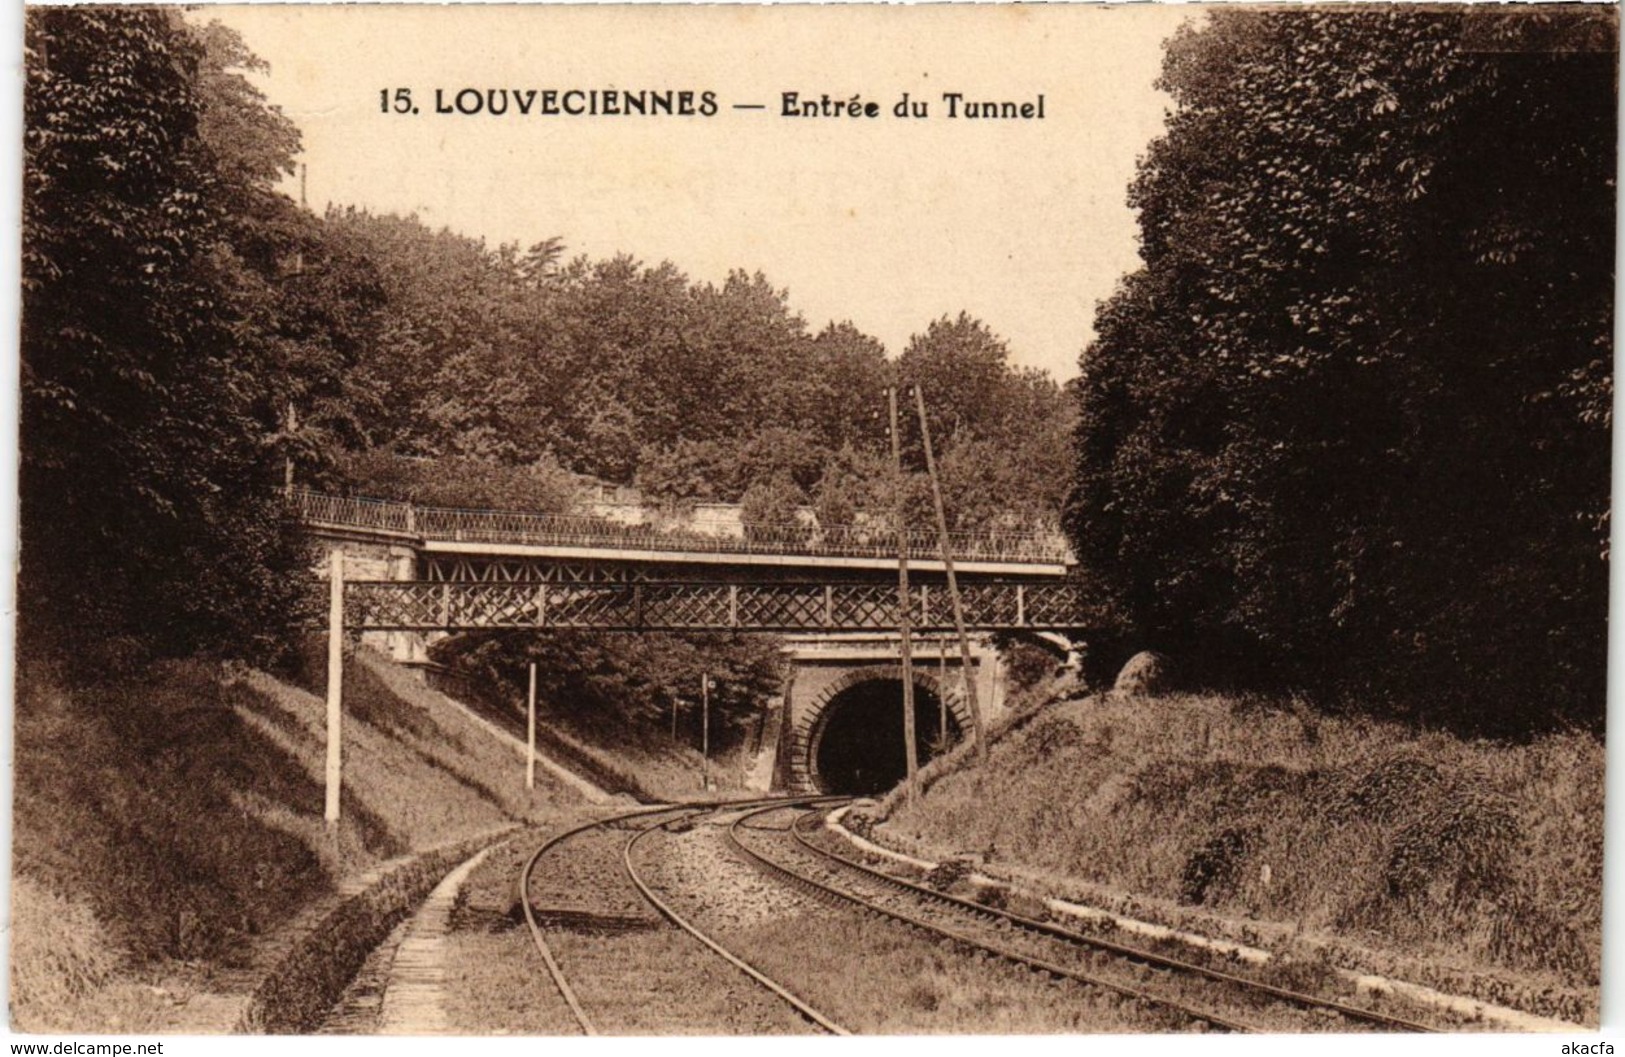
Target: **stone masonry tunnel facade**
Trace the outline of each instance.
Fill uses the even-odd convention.
[[[903,776],[903,740],[901,730],[902,668],[897,662],[860,665],[809,665],[804,662],[798,668],[786,699],[787,721],[780,750],[782,765],[778,785],[791,791],[863,793],[881,792]],[[914,669],[917,739],[923,765],[939,732],[941,703],[946,699],[949,743],[956,743],[973,725],[963,695],[957,692],[958,664],[947,669],[947,688],[940,683],[937,664],[919,660]],[[993,701],[991,673],[982,664],[972,667],[984,704]]]

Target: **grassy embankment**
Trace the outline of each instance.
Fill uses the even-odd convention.
[[[1041,709],[993,743],[989,768],[945,772],[913,811],[889,800],[880,839],[942,853],[970,852],[1013,867],[1053,891],[1063,891],[1170,924],[1202,923],[1301,957],[1384,973],[1549,1015],[1595,1022],[1600,973],[1604,751],[1601,739],[1580,733],[1553,734],[1524,745],[1475,741],[1363,719],[1321,717],[1300,704],[1206,696],[1075,699]]]
[[[701,788],[703,757],[697,746],[674,738],[667,729],[653,730],[630,721],[621,714],[608,712],[586,719],[539,700],[538,704],[537,749],[604,789],[651,802],[707,799]],[[476,686],[453,676],[443,682],[446,692],[518,739],[526,738],[526,722],[523,701],[501,702],[489,688]],[[745,776],[753,757],[737,742],[723,749],[712,748],[710,767],[714,796],[737,796],[745,787]]]
[[[517,756],[403,672],[365,653],[347,664],[343,823],[332,837],[323,822],[324,707],[322,658],[313,650],[286,682],[257,672],[228,673],[200,662],[165,663],[97,688],[70,690],[46,666],[23,659],[17,681],[11,976],[12,1026],[23,1031],[227,1030],[266,938],[301,910],[334,893],[341,880],[395,857],[520,820],[542,820],[576,798],[539,776],[536,792],[526,793]]]

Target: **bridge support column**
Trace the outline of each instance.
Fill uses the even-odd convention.
[[[327,555],[343,554],[347,577],[352,580],[385,580],[407,582],[419,579],[419,560],[417,550],[408,544],[339,539],[328,541]],[[396,662],[416,667],[427,662],[430,634],[412,631],[365,631],[361,637],[362,643],[380,650]]]

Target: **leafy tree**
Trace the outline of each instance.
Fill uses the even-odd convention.
[[[648,447],[639,455],[635,483],[647,499],[674,507],[681,507],[694,502],[719,501],[732,478],[731,465],[733,454],[731,448],[717,441],[693,441],[685,439],[668,448]]]
[[[566,248],[562,238],[553,236],[531,245],[522,256],[516,254],[513,266],[515,275],[521,285],[533,289],[541,288],[551,283],[557,276]]]
[[[564,513],[576,510],[582,489],[579,480],[546,457],[526,466],[512,466],[476,458],[455,456],[425,457],[403,457],[387,450],[376,449],[340,455],[335,469],[344,489],[360,496],[392,498],[424,505],[471,509],[503,509],[545,513]]]
[[[882,345],[847,322],[829,324],[809,344],[807,369],[798,372],[799,381],[809,389],[810,422],[823,432],[825,446],[836,451],[846,445],[880,452],[886,442],[883,390],[892,380],[894,371]]]
[[[787,298],[761,275],[734,271],[722,285],[695,284],[670,264],[648,267],[629,256],[557,266],[551,241],[526,254],[427,229],[415,220],[346,211],[329,215],[330,241],[374,263],[383,297],[350,385],[358,397],[361,441],[419,457],[457,456],[523,466],[549,456],[573,472],[637,484],[654,500],[679,505],[701,500],[738,502],[754,488],[771,491],[784,479],[804,496],[816,495],[831,467],[841,464],[842,491],[874,493],[882,510],[891,508],[891,473],[885,453],[882,389],[899,373],[880,345],[848,324],[831,325],[814,338]],[[940,381],[943,400],[930,396],[939,424],[945,463],[964,479],[950,503],[975,501],[977,512],[954,510],[955,522],[966,527],[1044,520],[1058,505],[1070,410],[1046,376],[1010,367],[1006,345],[977,320],[940,321],[903,356],[910,369]],[[930,523],[929,493],[923,482],[909,481],[910,509]],[[923,469],[909,405],[903,416],[914,469]],[[956,384],[962,375],[980,379],[970,390]]]
[[[962,436],[1001,437],[1007,429],[1018,426],[1007,418],[1007,392],[1011,375],[1008,345],[982,322],[962,312],[953,320],[943,317],[931,323],[923,334],[914,335],[897,362],[897,374],[905,385],[923,386],[934,443],[944,449]],[[903,400],[898,411],[905,420],[915,416],[909,401]]]
[[[550,303],[548,292],[527,287],[522,267],[480,242],[447,231],[433,232],[413,218],[374,215],[354,209],[334,210],[325,219],[331,242],[373,263],[381,288],[381,306],[354,373],[353,389],[364,402],[362,419],[365,442],[415,455],[455,454],[526,465],[544,455],[565,411],[561,385],[570,368],[544,324]]]
[[[22,562],[19,584],[22,632],[86,645],[119,637],[159,652],[209,651],[261,657],[277,649],[295,616],[303,581],[291,574],[303,556],[282,526],[267,470],[279,422],[277,382],[289,347],[263,326],[281,298],[273,281],[295,225],[271,197],[274,178],[289,169],[297,136],[230,68],[248,60],[239,43],[222,29],[192,30],[174,10],[66,8],[29,11],[25,31],[26,61],[20,523]]]
[[[806,535],[798,526],[799,511],[806,501],[806,496],[789,475],[779,475],[754,483],[742,496],[740,516],[747,539],[789,543]]]
[[[1066,491],[1069,429],[1073,418],[1058,386],[1042,372],[1011,367],[1007,344],[983,323],[963,313],[953,320],[941,318],[911,340],[895,367],[904,389],[899,394],[899,416],[905,463],[917,473],[926,469],[912,386],[922,387],[949,527],[956,530],[1051,528]],[[908,523],[928,525],[934,521],[928,482],[909,484]]]
[[[1170,42],[1162,83],[1178,103],[1165,137],[1151,147],[1130,194],[1140,216],[1144,264],[1102,308],[1078,385],[1077,476],[1066,519],[1080,557],[1127,627],[1191,659],[1214,679],[1364,693],[1385,690],[1405,708],[1425,702],[1490,730],[1600,714],[1604,666],[1614,198],[1613,12],[1383,11],[1222,11]]]

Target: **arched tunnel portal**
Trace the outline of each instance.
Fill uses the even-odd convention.
[[[810,715],[801,748],[810,784],[821,793],[864,795],[882,793],[899,783],[906,775],[902,712],[903,686],[900,666],[875,666],[850,672],[821,694]],[[970,720],[958,695],[949,698],[946,717],[942,710],[943,693],[935,676],[918,670],[914,671],[916,744],[921,765],[959,741]],[[942,743],[941,730],[946,719],[947,743]]]

